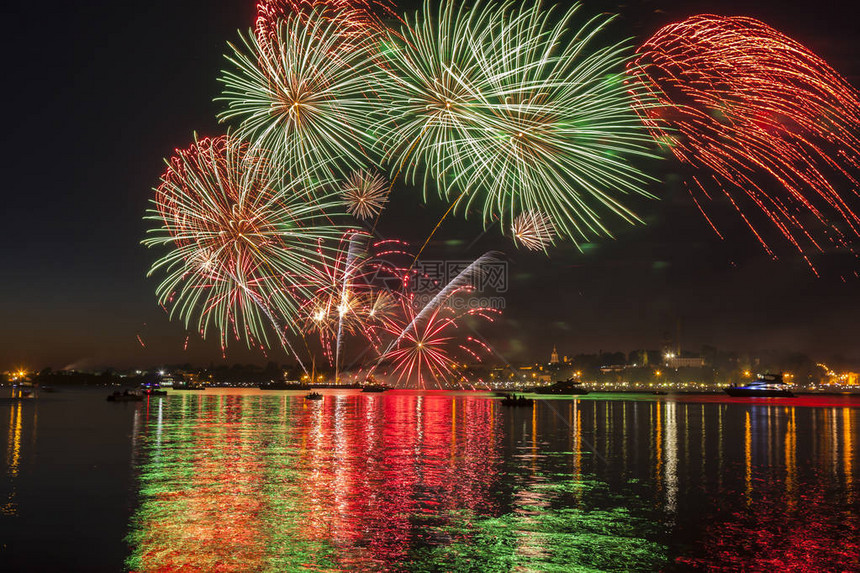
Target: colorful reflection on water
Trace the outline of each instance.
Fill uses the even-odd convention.
[[[505,408],[486,395],[392,392],[383,394],[329,393],[322,402],[308,402],[299,394],[230,393],[178,394],[143,405],[135,440],[141,499],[130,524],[128,568],[135,571],[288,571],[292,570],[477,571],[661,570],[721,567],[730,570],[800,569],[810,566],[851,569],[859,563],[854,450],[860,423],[856,401],[830,407],[804,407],[752,401],[737,403],[641,399],[545,400],[525,408]]]
[[[300,396],[177,396],[151,405],[141,439],[140,464],[141,504],[133,519],[129,543],[135,549],[127,564],[134,570],[244,571],[255,570],[466,570],[505,571],[515,569],[562,570],[574,564],[595,568],[655,569],[665,562],[665,549],[652,539],[657,525],[616,503],[607,503],[607,485],[581,474],[583,453],[575,433],[562,452],[548,449],[537,431],[542,413],[537,407],[526,412],[501,412],[499,402],[482,396],[402,393],[381,395],[328,395],[323,402],[307,402]]]
[[[415,571],[722,570],[727,571],[860,570],[860,513],[856,450],[860,435],[860,397],[817,397],[788,400],[722,399],[718,396],[670,396],[590,395],[578,400],[544,400],[526,408],[505,408],[489,395],[397,392],[380,395],[329,392],[320,404],[290,393],[224,390],[170,395],[141,403],[109,404],[100,390],[70,390],[31,401],[0,404],[0,571],[59,570],[115,571],[124,568],[137,571],[276,571],[309,570]]]

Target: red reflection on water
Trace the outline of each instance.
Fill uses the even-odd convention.
[[[347,549],[340,560],[342,564],[376,562],[397,562],[405,557],[415,539],[421,537],[427,523],[419,523],[422,515],[436,517],[447,509],[469,509],[493,513],[489,493],[495,470],[493,466],[498,455],[493,433],[492,401],[478,398],[455,399],[440,392],[421,394],[397,393],[385,397],[364,395],[351,399],[325,399],[322,404],[307,405],[302,411],[306,418],[298,427],[302,440],[302,466],[309,470],[301,473],[300,488],[308,503],[307,522],[312,539],[329,539],[336,546]]]
[[[142,486],[158,486],[143,500],[133,527],[137,533],[130,562],[140,571],[244,571],[270,567],[288,568],[329,560],[334,567],[356,568],[361,564],[397,562],[405,558],[417,539],[431,544],[444,528],[445,509],[493,514],[497,509],[490,493],[500,465],[494,401],[478,397],[455,397],[441,393],[405,394],[328,396],[321,402],[309,402],[300,397],[284,398],[277,407],[249,396],[211,396],[172,406],[160,426],[149,411],[148,453],[141,467]]]
[[[793,509],[787,509],[780,491],[771,491],[759,498],[752,511],[734,512],[729,519],[717,522],[706,529],[704,538],[697,544],[697,557],[682,557],[677,559],[677,563],[696,568],[721,571],[860,571],[860,523],[847,507],[842,515],[833,515],[830,494],[825,490],[819,489],[800,494],[798,505]],[[838,540],[833,538],[836,530],[839,535]]]
[[[852,410],[848,408],[825,408],[815,414],[821,418],[812,428],[819,432],[802,436],[815,442],[816,459],[798,460],[798,424],[796,408],[780,407],[754,408],[746,414],[745,441],[745,492],[718,491],[723,507],[735,507],[734,512],[718,512],[706,520],[709,524],[698,538],[692,555],[678,557],[676,562],[684,567],[722,571],[860,571],[860,518],[853,504],[854,488],[852,436]],[[783,444],[781,450],[773,451],[770,442],[772,436]],[[765,441],[753,438],[751,430],[754,426]],[[738,508],[736,502],[739,497],[744,497],[744,507]]]

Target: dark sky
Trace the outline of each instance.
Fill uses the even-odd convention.
[[[139,246],[145,227],[141,218],[163,165],[162,158],[192,140],[192,133],[217,134],[217,78],[227,42],[253,23],[254,0],[180,0],[57,2],[4,3],[4,54],[3,223],[0,227],[0,370],[11,366],[44,367],[148,366],[166,362],[209,363],[223,361],[217,342],[193,338],[184,352],[185,329],[169,321],[154,299],[155,282],[143,276],[156,255]],[[748,233],[730,217],[722,219],[729,240],[718,240],[677,185],[676,165],[665,162],[657,167],[663,182],[651,189],[664,200],[636,204],[649,226],[620,230],[615,239],[598,241],[581,254],[569,247],[554,250],[549,257],[516,251],[493,229],[468,249],[433,244],[429,255],[463,259],[499,247],[510,254],[511,277],[504,320],[483,333],[508,360],[545,357],[555,342],[562,353],[658,347],[664,333],[681,321],[683,346],[695,350],[705,343],[728,349],[798,349],[824,358],[839,353],[860,360],[860,283],[851,273],[856,265],[835,254],[820,259],[823,278],[816,278],[799,258],[783,247],[779,261],[772,262]],[[623,12],[614,32],[643,39],[664,24],[701,12],[757,17],[808,45],[858,86],[856,15],[851,2],[719,1],[618,3],[589,0],[586,9]],[[399,187],[381,230],[421,243],[445,208],[436,200],[415,215],[416,189]],[[441,228],[439,239],[460,238],[466,246],[480,234],[478,226],[452,221]],[[228,361],[265,361],[267,357],[237,347],[228,349]]]

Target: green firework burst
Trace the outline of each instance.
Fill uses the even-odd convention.
[[[289,15],[277,24],[275,35],[262,41],[252,33],[242,37],[242,47],[231,45],[234,54],[226,56],[233,68],[222,73],[223,92],[218,100],[226,102],[228,108],[218,116],[221,121],[238,121],[236,135],[250,142],[252,147],[269,150],[274,161],[287,168],[310,172],[310,167],[323,172],[320,176],[327,177],[333,174],[343,178],[354,169],[366,167],[373,141],[370,136],[371,114],[378,105],[372,89],[378,78],[372,55],[370,38],[349,36],[337,20],[313,12]]]
[[[437,13],[428,4],[396,35],[391,33],[381,51],[389,77],[386,83],[384,113],[377,132],[384,161],[413,181],[423,176],[425,197],[433,181],[441,197],[455,204],[455,211],[481,213],[485,226],[498,219],[508,229],[520,213],[543,213],[560,235],[576,242],[611,233],[604,220],[608,213],[631,223],[639,219],[620,200],[625,194],[647,195],[648,177],[630,161],[637,157],[649,157],[652,140],[633,109],[633,96],[640,88],[624,80],[624,67],[633,53],[625,43],[599,45],[598,40],[611,18],[601,14],[574,28],[578,4],[560,13],[512,3],[495,6],[455,7],[453,0],[444,0]]]

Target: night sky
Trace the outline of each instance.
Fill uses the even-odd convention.
[[[216,338],[205,342],[193,335],[187,351],[183,351],[186,332],[180,324],[170,322],[154,296],[156,281],[144,276],[157,254],[139,245],[147,225],[141,220],[163,166],[162,158],[191,142],[194,130],[203,135],[223,133],[215,118],[222,105],[214,102],[227,41],[253,24],[254,0],[151,0],[137,3],[48,1],[4,4],[4,97],[2,267],[0,280],[0,367],[65,368],[126,367],[188,362],[202,365],[224,361]],[[429,249],[428,257],[473,258],[492,248],[508,253],[511,277],[503,320],[482,330],[490,343],[509,361],[546,358],[555,343],[562,354],[659,347],[664,334],[680,322],[682,347],[696,351],[704,344],[735,350],[795,349],[825,360],[836,353],[860,361],[860,282],[853,273],[860,265],[837,252],[816,259],[822,277],[817,279],[801,259],[772,234],[780,259],[773,262],[736,217],[726,210],[718,221],[728,240],[719,240],[680,187],[679,166],[672,159],[652,166],[661,180],[650,189],[663,200],[632,202],[648,225],[628,228],[615,224],[616,236],[587,245],[583,254],[568,245],[552,250],[549,256],[518,251],[493,228],[482,236],[479,221],[448,220]],[[584,11],[622,11],[612,33],[644,39],[663,25],[700,12],[757,17],[810,47],[858,87],[857,20],[850,2],[721,1],[616,3],[591,0]],[[379,230],[420,244],[446,208],[438,199],[414,209],[421,190],[398,184]],[[228,349],[227,362],[286,361],[285,354],[250,352],[237,343]]]

